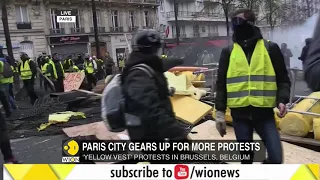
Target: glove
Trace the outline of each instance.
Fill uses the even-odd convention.
[[[226,128],[225,113],[220,111],[217,111],[216,114],[216,128],[221,136],[221,137],[225,137],[223,136],[226,135]]]
[[[170,97],[171,95],[172,97],[175,93],[176,89],[174,87],[170,87],[169,90]]]

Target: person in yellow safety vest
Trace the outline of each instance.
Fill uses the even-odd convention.
[[[232,26],[234,31],[233,40],[233,44],[227,47],[222,50],[219,63],[216,86],[216,97],[215,101],[216,113],[216,127],[222,138],[226,133],[226,129],[225,112],[228,106],[231,110],[232,121],[236,137],[239,142],[252,142],[254,129],[258,133],[265,144],[268,154],[268,159],[263,163],[279,164],[283,162],[283,155],[279,133],[276,126],[273,108],[277,107],[279,111],[278,117],[282,118],[287,114],[286,105],[289,101],[291,83],[287,72],[283,56],[279,47],[276,43],[263,39],[262,35],[258,27],[254,26],[255,20],[255,14],[252,10],[246,9],[242,9],[235,12],[231,19]],[[253,163],[252,157],[253,151],[251,152],[241,152],[241,154],[250,155],[251,159],[242,161],[242,163]]]
[[[53,69],[53,73],[54,77],[52,78],[54,82],[56,92],[64,92],[64,82],[63,84],[64,78],[64,71],[63,66],[59,58],[57,53],[54,53],[52,57],[52,61],[49,62],[52,64]]]
[[[90,91],[96,84],[97,82],[96,76],[95,78],[96,68],[96,64],[94,60],[88,55],[86,53],[84,60],[85,58],[84,67],[86,76],[88,84],[89,87],[88,87]]]
[[[31,104],[34,104],[35,102],[38,98],[35,92],[34,87],[35,80],[37,73],[37,67],[35,62],[29,58],[27,54],[25,53],[21,53],[20,58],[22,61],[19,65],[18,71],[19,69],[20,76],[23,82],[25,88],[30,99]]]
[[[10,84],[14,83],[13,82],[13,76],[6,78],[2,77],[0,80],[1,84],[4,88],[9,104],[12,110],[13,109],[17,109],[17,107],[12,96],[10,94]],[[13,72],[14,70],[14,69],[11,65],[10,67],[12,70]]]
[[[119,71],[122,72],[125,66],[125,61],[123,57],[121,55],[118,59],[119,65]]]
[[[67,71],[70,70],[72,67],[74,63],[73,62],[72,57],[70,54],[64,61],[63,65],[65,72],[69,72]]]
[[[93,56],[92,58],[94,62],[95,60],[97,65],[97,69],[96,76],[97,80],[100,80],[104,78],[105,76],[105,70],[104,70],[105,68],[104,61],[100,58],[97,59],[96,56]]]
[[[46,56],[44,60],[45,62],[44,66],[43,64],[41,71],[42,69],[42,74],[51,80],[53,79],[51,77],[55,76],[54,75],[52,64],[49,62],[49,58],[47,57]],[[44,88],[46,92],[48,90],[48,86],[50,88],[51,92],[54,92],[54,90],[52,86],[51,86],[47,80],[44,80]]]

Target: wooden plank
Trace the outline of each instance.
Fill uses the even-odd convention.
[[[320,162],[320,153],[301,147],[285,142],[282,142],[282,145],[284,153],[284,163],[287,164],[316,164]],[[207,121],[193,128],[189,136],[192,140],[236,140],[233,128],[229,126],[227,128],[227,134],[223,137],[222,138],[216,129],[215,122],[213,121]],[[260,140],[261,138],[256,134],[254,134],[254,139],[256,140]]]
[[[213,110],[212,106],[206,104],[194,99],[194,98],[186,96],[180,96],[176,95],[172,97],[171,96],[171,100],[176,117],[180,120],[187,122],[187,123],[196,124],[206,115]]]
[[[299,137],[287,135],[285,134],[280,134],[280,137],[282,141],[288,142],[296,145],[305,147],[309,149],[311,149],[315,151],[320,152],[320,141],[314,139],[308,138]]]

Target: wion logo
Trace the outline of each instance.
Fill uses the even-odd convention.
[[[74,140],[68,140],[63,143],[63,148],[62,146],[63,151],[62,160],[63,163],[76,163],[80,162],[79,153],[79,144]]]

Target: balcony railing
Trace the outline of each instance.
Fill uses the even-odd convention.
[[[16,26],[17,24],[17,29],[32,29],[31,22],[17,22],[17,23]]]
[[[129,27],[129,32],[131,32],[136,31],[140,28],[135,26],[133,27]]]
[[[110,27],[110,32],[123,32],[123,27]]]
[[[183,11],[178,11],[178,17],[193,18],[200,17],[217,18],[222,18],[223,16],[223,15],[219,13],[203,12],[199,12]],[[174,11],[170,11],[172,12],[167,12],[167,18],[170,18],[175,17]]]
[[[98,27],[98,32],[101,33],[105,33],[106,32],[105,27]],[[91,27],[90,29],[91,33],[94,33],[94,27]]]
[[[180,32],[179,38],[186,38],[188,36],[185,34],[181,34]],[[173,34],[172,37],[175,38],[176,38],[176,34]]]
[[[51,28],[50,30],[50,34],[65,34],[65,29],[63,28]]]
[[[71,33],[84,33],[85,31],[83,27],[79,28],[70,28]]]
[[[159,4],[160,3],[159,0],[144,0],[141,2],[145,3],[152,4]]]

